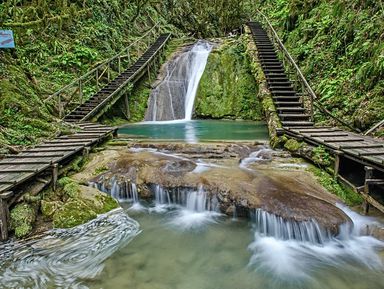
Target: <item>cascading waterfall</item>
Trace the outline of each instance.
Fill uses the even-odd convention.
[[[101,191],[109,194],[115,199],[121,202],[130,201],[134,203],[138,203],[139,199],[138,192],[136,184],[130,181],[118,181],[115,177],[111,178],[106,185],[102,176],[98,182],[90,182],[90,186],[94,187]]]
[[[153,90],[149,99],[149,103],[145,118],[146,121],[184,120],[191,120],[193,111],[193,106],[199,83],[204,71],[212,45],[208,42],[200,40],[189,50],[182,53],[172,61],[166,65],[166,75],[163,81]]]
[[[211,196],[204,190],[202,186],[197,189],[189,188],[163,189],[160,185],[155,185],[155,199],[156,205],[180,206],[192,212],[203,212],[212,211],[219,212],[219,206],[217,198],[215,195]]]

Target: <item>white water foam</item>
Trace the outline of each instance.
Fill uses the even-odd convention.
[[[309,226],[302,224],[302,232],[293,235],[289,228],[295,228],[295,225],[288,222],[281,223],[278,217],[264,215],[264,219],[259,221],[255,226],[254,233],[255,240],[250,244],[248,248],[252,253],[248,266],[258,272],[270,274],[277,280],[286,281],[302,280],[304,279],[311,280],[313,272],[319,271],[319,268],[343,268],[352,272],[358,268],[384,272],[384,266],[383,262],[378,254],[378,250],[384,250],[384,242],[378,240],[370,236],[365,236],[360,234],[362,228],[375,220],[361,216],[342,206],[339,207],[352,219],[354,225],[354,229],[350,231],[350,227],[341,228],[341,232],[339,236],[335,237],[326,236],[317,226]],[[321,239],[312,237],[317,236],[322,236]]]

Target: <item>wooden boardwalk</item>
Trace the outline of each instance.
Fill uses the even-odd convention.
[[[17,186],[29,180],[35,176],[47,170],[54,170],[56,166],[70,157],[82,151],[87,148],[87,149],[106,138],[108,136],[116,132],[117,129],[94,123],[80,123],[81,130],[71,135],[62,136],[52,140],[43,143],[22,152],[16,155],[7,155],[4,159],[0,160],[0,194],[4,192],[12,190]]]
[[[310,127],[312,128],[304,127],[283,127],[286,134],[295,138],[303,140],[313,145],[322,145],[328,149],[360,162],[365,165],[368,165],[384,172],[384,142],[365,136],[359,134],[346,131],[336,127]]]
[[[347,131],[337,127],[314,126],[313,117],[313,103],[317,98],[299,69],[268,20],[267,25],[272,35],[274,42],[259,22],[249,22],[248,25],[251,31],[251,35],[255,43],[257,54],[276,108],[282,127],[278,132],[315,146],[322,146],[335,156],[335,164],[334,171],[336,177],[362,194],[365,199],[367,213],[370,204],[384,212],[384,141]],[[298,76],[296,82],[291,79],[285,66],[287,62],[293,66]],[[310,109],[304,105],[306,101],[302,92],[306,90],[310,97]],[[300,94],[295,87],[305,87]],[[279,55],[279,50],[283,56],[284,62]]]

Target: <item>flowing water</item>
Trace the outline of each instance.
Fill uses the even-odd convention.
[[[218,213],[216,197],[205,192],[203,186],[198,189],[167,190],[157,185],[153,185],[154,200],[150,203],[137,199],[136,186],[129,185],[125,190],[114,187],[112,193],[122,201],[126,211],[116,210],[80,227],[69,230],[56,230],[39,239],[32,241],[5,244],[1,249],[0,284],[2,288],[141,288],[208,289],[212,288],[231,289],[267,288],[274,289],[292,288],[319,289],[325,288],[336,289],[382,289],[384,282],[384,266],[377,250],[384,248],[384,243],[368,236],[360,235],[360,229],[374,220],[360,216],[346,208],[341,207],[354,221],[354,229],[343,228],[339,237],[326,236],[318,227],[315,221],[299,224],[286,221],[257,209],[250,220],[235,220]]]
[[[165,67],[166,75],[160,84],[152,91],[149,99],[149,103],[145,118],[146,121],[184,120],[191,120],[193,111],[193,107],[195,98],[199,83],[204,71],[212,46],[209,42],[200,40],[192,47],[183,52],[172,61],[168,62]]]

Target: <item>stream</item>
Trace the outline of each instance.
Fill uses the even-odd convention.
[[[384,243],[364,233],[367,225],[376,224],[376,219],[361,216],[341,204],[336,204],[336,198],[311,181],[311,176],[305,172],[306,162],[293,162],[291,157],[276,161],[283,153],[274,151],[265,144],[269,136],[264,122],[191,120],[195,94],[211,48],[208,42],[200,40],[167,65],[165,78],[152,92],[146,116],[146,122],[124,126],[118,131],[122,138],[141,139],[138,145],[109,148],[112,157],[108,171],[96,176],[92,174],[109,152],[100,152],[87,166],[89,185],[107,193],[120,202],[122,207],[72,229],[54,229],[29,240],[9,241],[0,245],[0,288],[61,288],[196,289],[248,289],[252,288],[279,289],[384,289]],[[155,140],[169,140],[155,148]],[[146,198],[142,197],[144,188],[148,190]]]

